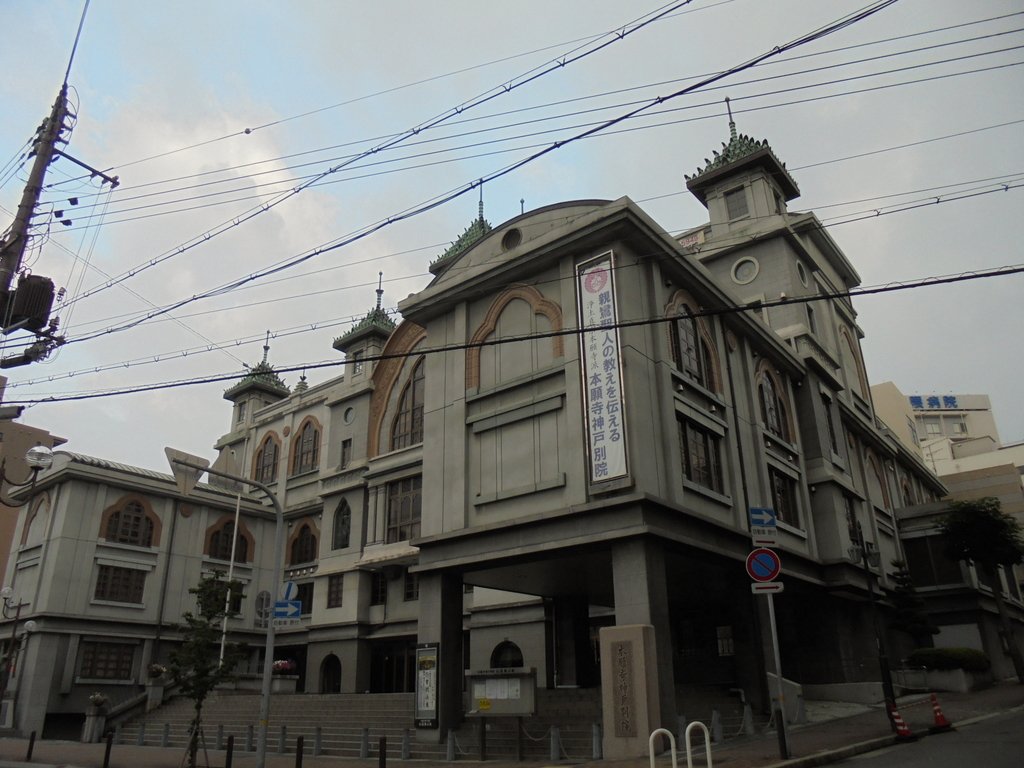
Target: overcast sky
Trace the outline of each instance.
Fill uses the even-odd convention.
[[[378,271],[384,271],[384,307],[427,285],[429,265],[476,216],[476,191],[279,273],[118,331],[152,312],[332,243],[486,176],[629,109],[790,42],[868,3],[806,0],[698,0],[609,45],[505,93],[500,87],[614,38],[606,35],[667,5],[617,0],[386,2],[211,0],[164,3],[92,0],[69,77],[77,120],[67,152],[122,181],[111,195],[64,158],[51,165],[44,200],[74,222],[67,228],[43,214],[28,267],[65,287],[72,303],[58,312],[69,343],[45,363],[9,370],[8,401],[40,399],[233,373],[261,358],[264,333],[272,331],[270,361],[280,369],[341,359],[330,343],[373,305]],[[902,0],[869,19],[547,155],[484,186],[485,216],[495,225],[526,210],[568,199],[631,197],[673,234],[704,222],[707,213],[685,190],[685,179],[729,137],[722,98],[729,95],[739,131],[767,141],[792,172],[802,193],[789,210],[815,210],[868,286],[1021,264],[1024,222],[1024,8],[1020,1]],[[1013,275],[856,299],[869,378],[915,393],[988,393],[1004,443],[1024,440],[1024,410],[1019,405],[1023,275]],[[31,406],[22,420],[68,438],[67,449],[163,470],[165,445],[212,457],[212,444],[231,425],[224,381],[158,391]],[[10,222],[26,175],[16,159],[51,106],[64,77],[83,5],[82,0],[0,0],[6,35],[0,50],[0,163],[15,159],[0,176],[0,222]],[[495,98],[331,174],[284,201],[280,197],[320,173],[486,93]],[[341,373],[339,368],[309,369],[310,385]],[[4,341],[5,357],[25,346],[17,336]],[[294,387],[299,371],[282,377]]]

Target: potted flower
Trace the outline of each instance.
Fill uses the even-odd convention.
[[[296,668],[295,662],[289,659],[280,659],[274,661],[272,665],[272,670],[274,674],[283,675],[293,673]]]
[[[109,700],[107,696],[101,692],[95,692],[88,697],[91,705],[97,708],[101,708],[105,706]]]
[[[168,672],[167,667],[158,663],[151,663],[147,669],[149,677],[154,679],[162,677]]]

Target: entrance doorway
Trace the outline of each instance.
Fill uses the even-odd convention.
[[[370,689],[372,693],[414,692],[415,688],[415,638],[374,642],[371,654],[371,684]]]
[[[341,692],[341,680],[342,670],[341,663],[337,656],[332,653],[327,656],[322,662],[320,672],[320,693],[335,694]]]

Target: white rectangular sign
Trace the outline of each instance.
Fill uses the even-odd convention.
[[[586,411],[591,482],[601,482],[624,476],[628,474],[624,418],[621,359],[617,320],[613,252],[609,252],[577,265],[577,301],[580,327],[583,331],[580,335],[584,401]]]
[[[751,584],[751,589],[753,594],[766,593],[776,593],[784,591],[784,584],[781,582],[756,582]]]

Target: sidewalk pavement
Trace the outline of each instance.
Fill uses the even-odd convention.
[[[732,739],[711,747],[713,765],[731,768],[805,768],[827,764],[890,745],[896,741],[883,707],[850,707],[829,705],[808,707],[815,722],[788,726],[791,759],[781,761],[776,732]],[[106,745],[59,741],[36,741],[31,763],[26,762],[28,739],[0,738],[0,768],[102,768]],[[943,715],[956,727],[967,727],[973,722],[1001,712],[1024,709],[1024,686],[1007,680],[984,690],[965,693],[940,693],[938,698]],[[184,752],[181,748],[145,747],[113,745],[108,768],[182,768]],[[928,730],[935,722],[929,695],[913,695],[899,698],[898,710],[915,736],[938,738],[942,735],[929,736]],[[379,760],[304,755],[302,768],[378,768]],[[648,757],[624,760],[572,761],[573,765],[595,768],[649,768]],[[505,758],[483,762],[461,758],[456,763],[464,768],[521,768],[523,764]],[[266,768],[293,768],[296,764],[295,754],[267,754]],[[404,761],[391,758],[392,768],[401,768],[411,763],[416,768],[453,768],[451,763],[419,760]],[[254,753],[234,752],[232,768],[255,768]],[[225,752],[211,750],[208,754],[210,768],[225,766]],[[694,748],[694,765],[706,766],[702,743]],[[685,746],[677,745],[677,765],[686,765]],[[659,767],[671,767],[671,757],[667,754],[657,757]],[[548,762],[529,761],[534,767]],[[201,765],[207,765],[200,752]]]

